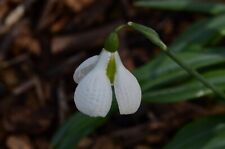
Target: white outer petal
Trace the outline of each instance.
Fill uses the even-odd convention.
[[[98,56],[96,55],[94,56],[93,56],[89,58],[80,64],[77,69],[76,69],[74,73],[73,78],[76,83],[79,83],[81,79],[93,69],[96,64],[98,60]]]
[[[137,80],[133,75],[133,74],[128,71],[124,66],[121,61],[119,56],[117,52],[115,53],[116,67],[116,74],[114,82],[114,86],[115,92],[116,97],[119,108],[120,114],[130,114],[135,113],[138,109],[140,105],[141,101],[141,89],[139,84]]]
[[[96,65],[94,69],[89,72],[80,82],[75,90],[74,99],[77,109],[81,112],[90,116],[96,117],[98,116],[105,117],[109,111],[111,106],[112,98],[112,90],[110,82],[106,74],[106,68],[111,54],[110,53],[103,50]]]

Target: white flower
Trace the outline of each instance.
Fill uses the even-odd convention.
[[[75,82],[79,84],[78,85],[75,91],[74,98],[75,103],[78,110],[87,115],[95,117],[99,116],[104,117],[106,116],[110,109],[112,101],[112,90],[111,85],[114,85],[115,94],[119,108],[120,114],[131,114],[137,111],[140,105],[141,99],[141,89],[139,84],[136,78],[124,67],[118,54],[118,52],[111,53],[103,49],[100,55],[91,57],[85,61],[76,69],[73,77]],[[116,69],[113,82],[111,83],[109,78],[107,75],[107,69],[109,62],[113,57],[115,59],[115,63]]]

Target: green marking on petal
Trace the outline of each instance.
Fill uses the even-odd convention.
[[[116,71],[116,65],[114,55],[112,55],[109,61],[107,68],[107,75],[110,80],[111,83],[115,82],[114,81],[114,79]]]

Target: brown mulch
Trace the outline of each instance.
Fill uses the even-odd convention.
[[[134,7],[131,0],[37,0],[0,0],[0,98],[0,148],[19,149],[45,149],[49,148],[51,139],[59,126],[71,115],[76,111],[73,101],[73,93],[76,86],[73,80],[72,76],[75,69],[82,61],[88,57],[98,53],[102,48],[105,36],[117,26],[131,20],[151,26],[159,32],[163,40],[167,43],[171,43],[176,36],[187,28],[194,21],[204,16],[197,14],[191,15],[186,13],[180,14],[163,12],[138,8]],[[191,120],[201,116],[219,113],[223,112],[224,107],[217,106],[207,102],[200,103],[192,102],[182,102],[184,103],[159,105],[142,105],[141,109],[135,115],[129,116],[120,116],[116,113],[107,124],[89,136],[85,138],[79,143],[78,148],[109,149],[124,148],[147,149],[156,149],[160,148],[169,140],[176,130]],[[131,70],[144,64],[157,54],[159,50],[151,45],[143,38],[139,35],[128,30],[120,34],[121,47],[120,52],[126,66]]]

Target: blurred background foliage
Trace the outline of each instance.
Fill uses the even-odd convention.
[[[173,52],[188,65],[197,71],[220,90],[225,91],[225,48],[224,44],[225,26],[225,1],[188,0],[138,0],[134,1],[126,0],[117,1],[91,0],[1,0],[0,5],[0,68],[1,75],[0,90],[1,99],[0,104],[1,115],[0,132],[0,147],[13,149],[48,148],[64,149],[81,148],[101,148],[105,149],[118,148],[153,149],[225,149],[225,106],[223,100],[214,95],[214,93],[194,78],[142,36],[128,29],[120,34],[121,43],[119,52],[125,65],[134,73],[141,85],[143,93],[142,105],[136,114],[127,116],[119,115],[115,100],[110,113],[106,118],[92,118],[77,112],[73,100],[73,93],[76,86],[72,78],[74,69],[85,59],[101,51],[105,36],[117,26],[130,21],[138,22],[155,29]]]

